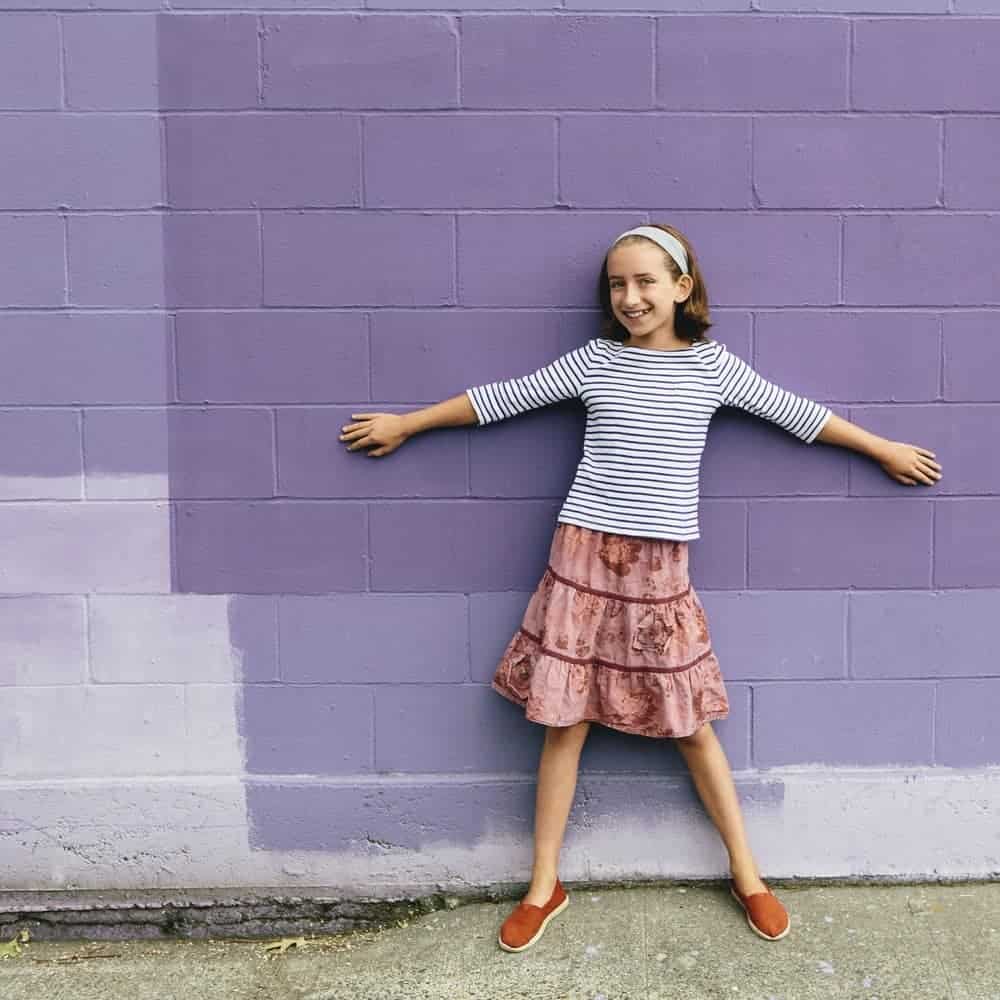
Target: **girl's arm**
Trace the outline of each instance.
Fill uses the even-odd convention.
[[[942,466],[934,460],[936,454],[926,449],[901,442],[891,441],[873,434],[835,414],[831,414],[814,440],[830,444],[847,447],[866,455],[878,462],[889,476],[899,482],[909,485],[925,484],[934,485],[941,477]]]
[[[431,406],[403,414],[374,413],[352,414],[352,420],[357,422],[343,426],[340,440],[350,442],[347,447],[350,452],[367,446],[376,446],[368,452],[370,457],[378,457],[391,453],[414,434],[437,427],[458,426],[478,423],[478,417],[466,392]]]
[[[601,357],[602,350],[595,337],[582,346],[566,353],[527,376],[472,387],[463,393],[429,407],[400,415],[380,413],[352,414],[353,423],[343,426],[340,440],[349,441],[348,450],[374,446],[368,453],[371,458],[391,453],[413,434],[437,427],[482,424],[504,419],[526,411],[576,396],[583,378],[592,360]]]

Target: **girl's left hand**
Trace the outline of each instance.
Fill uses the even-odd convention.
[[[935,460],[935,454],[927,449],[901,442],[891,441],[879,458],[880,464],[889,476],[897,481],[907,485],[916,485],[920,483],[934,486],[941,477],[942,466]]]

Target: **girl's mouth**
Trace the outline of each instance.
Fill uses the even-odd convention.
[[[634,321],[642,318],[652,311],[650,307],[646,309],[635,312],[623,312],[624,316],[629,320]]]

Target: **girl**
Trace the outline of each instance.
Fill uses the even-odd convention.
[[[737,406],[775,423],[802,440],[850,447],[875,459],[889,476],[904,485],[935,484],[942,469],[928,449],[880,438],[833,414],[828,408],[772,384],[704,332],[710,327],[707,291],[689,240],[671,225],[643,225],[617,236],[604,258],[597,286],[603,319],[601,335],[525,377],[475,387],[442,403],[406,414],[356,413],[340,437],[351,451],[368,446],[371,457],[388,455],[414,434],[434,427],[488,423],[567,398],[579,397],[588,409],[583,455],[558,518],[547,567],[496,670],[491,687],[525,709],[526,718],[546,726],[537,786],[533,869],[529,891],[501,926],[498,944],[507,951],[524,951],[538,940],[549,921],[569,904],[557,874],[557,863],[576,783],[579,758],[591,721],[629,733],[675,740],[730,857],[730,892],[745,911],[751,928],[769,941],[785,937],[790,925],[788,914],[760,876],[750,850],[728,761],[710,723],[728,716],[729,703],[702,606],[688,579],[688,542],[700,537],[697,517],[699,465],[711,416],[720,405]]]

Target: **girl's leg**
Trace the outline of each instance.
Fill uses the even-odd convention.
[[[729,855],[731,873],[737,888],[743,894],[766,891],[749,848],[740,807],[728,760],[710,724],[706,723],[695,733],[690,736],[676,739],[676,743],[687,764],[699,795],[710,817],[718,829]]]
[[[540,760],[536,799],[534,842],[534,856],[531,884],[523,902],[541,906],[550,899],[557,878],[558,858],[576,786],[579,759],[591,722],[584,721],[568,727],[547,727]]]

